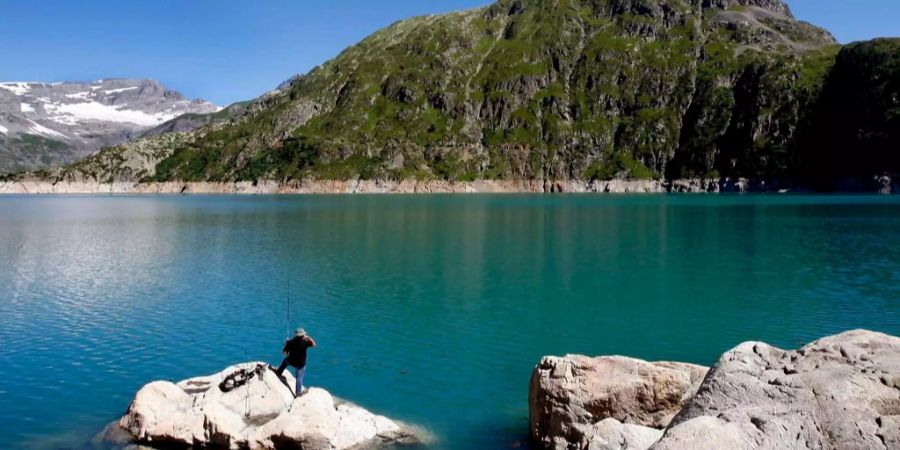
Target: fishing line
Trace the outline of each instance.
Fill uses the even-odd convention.
[[[286,305],[287,309],[286,314],[286,323],[285,334],[286,338],[290,338],[291,313],[291,280],[289,275],[287,282],[288,286],[287,293],[287,301]]]

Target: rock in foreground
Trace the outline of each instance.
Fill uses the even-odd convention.
[[[662,362],[652,363],[632,358],[618,357],[591,358],[583,356],[570,355],[565,357],[544,357],[535,369],[532,376],[529,401],[532,438],[546,448],[556,449],[579,448],[608,448],[608,442],[628,442],[627,448],[645,448],[657,440],[662,433],[656,429],[664,428],[680,410],[684,401],[696,392],[708,368],[690,364]]]
[[[313,388],[295,400],[292,393],[293,377],[286,372],[283,380],[261,363],[246,363],[230,367],[214,375],[189,379],[176,383],[158,381],[147,384],[139,391],[125,415],[105,433],[107,438],[157,446],[176,446],[233,449],[269,449],[292,448],[307,450],[329,449],[334,450],[374,446],[381,444],[414,443],[420,441],[420,436],[406,425],[372,413],[358,406],[338,400],[322,389]]]
[[[698,373],[689,366],[662,367],[658,364],[623,358],[545,357],[533,372],[530,405],[532,437],[539,448],[560,449],[754,449],[771,448],[794,449],[862,449],[875,448],[900,449],[900,338],[868,331],[852,331],[816,341],[796,351],[785,351],[760,342],[744,343],[724,354],[697,387],[688,381]],[[682,402],[674,402],[680,392],[687,394]]]
[[[806,449],[830,448],[839,449],[900,448],[900,338],[867,331],[853,331],[815,341],[797,351],[785,351],[760,342],[744,343],[724,354],[712,369],[697,393],[672,422],[654,449],[711,448],[753,449],[759,448]]]

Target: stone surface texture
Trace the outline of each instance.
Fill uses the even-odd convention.
[[[532,439],[547,448],[557,449],[580,448],[608,440],[622,442],[618,435],[639,434],[642,438],[652,433],[632,427],[621,427],[622,423],[660,429],[664,428],[679,411],[684,401],[696,391],[706,372],[706,368],[690,364],[663,362],[653,363],[626,357],[606,357],[592,358],[575,355],[563,357],[544,357],[532,373],[529,402]],[[601,421],[612,418],[619,422],[619,426]],[[644,439],[634,439],[635,442],[650,444]],[[603,435],[611,431],[611,435]]]
[[[105,431],[106,440],[156,446],[185,446],[230,449],[268,449],[297,448],[305,450],[331,450],[378,446],[384,444],[412,443],[420,441],[421,436],[409,426],[372,413],[358,406],[336,399],[323,389],[313,388],[295,399],[293,393],[294,378],[287,372],[282,379],[265,366],[246,383],[226,392],[219,385],[228,375],[243,369],[253,370],[262,363],[245,363],[230,367],[214,375],[188,379],[180,382],[156,381],[145,385],[136,395],[126,414]]]
[[[822,449],[900,449],[900,339],[876,332],[856,330],[818,340],[798,350],[786,351],[761,342],[746,342],[725,353],[708,372],[700,367],[675,363],[652,363],[620,357],[589,358],[584,356],[544,357],[533,372],[529,402],[532,439],[538,448],[557,449]]]
[[[796,351],[785,351],[760,342],[744,343],[724,354],[712,369],[695,396],[688,401],[682,411],[671,423],[655,449],[704,448],[865,449],[900,448],[900,339],[883,334],[858,330],[818,340]]]

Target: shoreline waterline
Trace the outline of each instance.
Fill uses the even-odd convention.
[[[0,182],[0,194],[220,194],[389,194],[444,193],[475,194],[498,193],[708,193],[731,192],[805,192],[804,188],[797,190],[781,189],[745,179],[732,180],[728,179],[624,180],[589,181],[575,180],[476,180],[472,181],[416,180],[298,180],[281,181],[269,180],[229,182],[117,182],[25,180]]]

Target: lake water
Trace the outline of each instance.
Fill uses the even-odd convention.
[[[704,196],[486,195],[482,196],[0,197],[0,448],[80,448],[107,423],[122,415],[137,388],[154,379],[177,379],[214,372],[245,359],[276,362],[288,327],[304,326],[320,343],[312,352],[306,381],[377,412],[424,426],[437,435],[436,449],[506,449],[527,439],[527,386],[532,366],[545,354],[621,354],[655,360],[676,360],[710,364],[724,351],[744,340],[760,340],[792,348],[824,335],[862,327],[900,335],[900,198],[856,196]],[[293,324],[286,321],[289,294]]]

